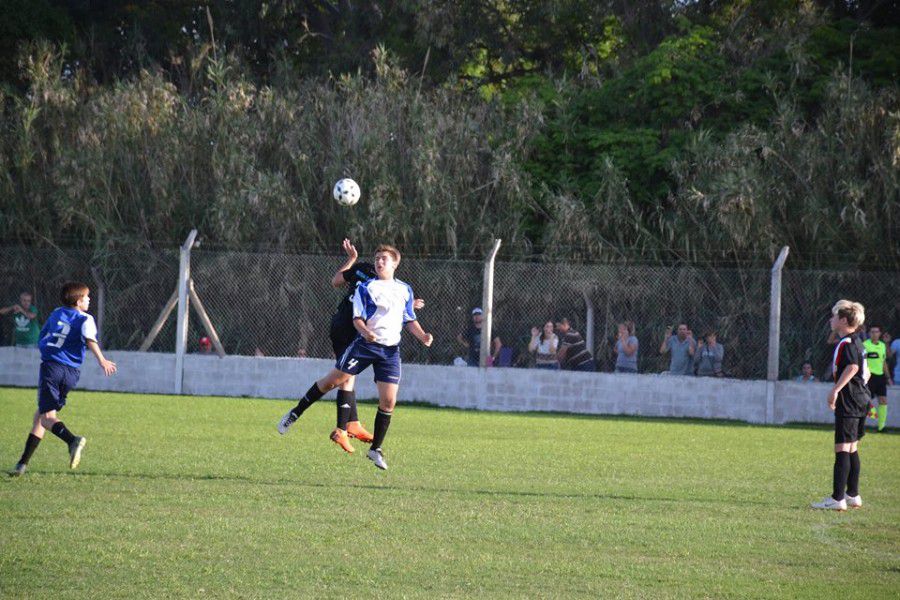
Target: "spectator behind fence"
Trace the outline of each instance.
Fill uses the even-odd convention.
[[[211,341],[209,337],[204,336],[199,339],[198,344],[199,354],[212,354],[212,346]]]
[[[724,347],[717,343],[717,333],[711,330],[704,333],[703,339],[699,341],[698,345],[694,358],[694,368],[697,376],[708,376],[723,377],[722,365],[724,357]]]
[[[534,326],[531,330],[531,339],[528,345],[529,352],[535,354],[535,367],[541,369],[559,370],[559,364],[557,358],[557,354],[559,347],[559,338],[554,332],[554,325],[552,321],[547,321],[541,330]]]
[[[672,326],[667,326],[664,339],[659,350],[661,354],[671,353],[669,369],[665,373],[673,375],[687,375],[692,374],[693,358],[696,349],[695,342],[691,333],[686,324],[678,324],[676,336],[672,335],[673,330]]]
[[[900,385],[900,338],[891,340],[891,334],[885,331],[883,338],[885,342],[889,346],[888,360],[893,363],[893,379],[894,385]]]
[[[457,340],[460,344],[468,349],[468,355],[467,362],[468,366],[475,367],[479,366],[483,321],[483,311],[480,307],[472,308],[471,315],[471,320],[464,334],[462,333],[457,336]],[[498,356],[502,347],[502,342],[498,336],[495,336],[491,344],[492,355],[488,362],[492,362],[494,356]]]
[[[0,316],[12,313],[15,326],[14,331],[14,345],[18,347],[36,348],[39,340],[41,327],[38,320],[39,314],[37,307],[32,305],[33,298],[30,292],[24,291],[20,294],[18,302],[0,309]]]
[[[637,373],[638,353],[638,340],[635,336],[635,326],[633,321],[625,321],[618,324],[617,339],[614,348],[616,355],[615,372],[620,373]]]
[[[561,369],[566,370],[592,372],[596,370],[596,366],[592,354],[587,348],[585,342],[580,333],[571,328],[569,320],[565,317],[556,318],[555,328],[559,335],[560,341],[557,357]]]
[[[811,363],[807,361],[803,363],[801,369],[801,374],[794,381],[806,383],[815,382],[818,380],[814,374],[813,368]]]

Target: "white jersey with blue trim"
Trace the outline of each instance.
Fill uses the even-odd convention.
[[[375,279],[358,284],[353,297],[353,318],[363,318],[368,328],[377,336],[375,342],[387,346],[394,346],[400,343],[403,324],[417,320],[413,307],[414,295],[411,287],[402,281],[394,279],[388,280]]]

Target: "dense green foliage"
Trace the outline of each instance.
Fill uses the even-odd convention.
[[[285,438],[274,433],[275,422],[291,403],[283,401],[74,392],[64,415],[68,427],[89,438],[82,463],[77,472],[68,472],[64,445],[50,435],[41,443],[24,478],[0,480],[1,596],[28,599],[45,593],[73,598],[216,597],[252,598],[345,596],[349,597],[634,598],[823,598],[840,586],[846,598],[890,598],[900,586],[900,508],[895,501],[900,489],[900,437],[889,433],[867,436],[862,443],[862,509],[842,514],[816,512],[807,507],[830,492],[832,432],[827,428],[755,427],[744,424],[526,414],[510,415],[398,406],[385,446],[391,470],[378,472],[362,454],[345,455],[326,438],[333,423],[334,403],[323,401],[312,407]],[[10,466],[21,451],[34,410],[34,390],[0,389],[0,457]],[[370,423],[375,406],[361,405],[362,420]]]
[[[506,255],[602,259],[766,261],[784,244],[792,246],[794,264],[824,266],[838,263],[897,268],[900,263],[900,92],[900,13],[893,2],[813,2],[801,0],[666,2],[509,1],[329,3],[312,0],[282,3],[232,1],[68,4],[43,0],[8,5],[12,18],[0,24],[0,79],[6,89],[0,121],[0,235],[30,243],[87,244],[102,254],[122,244],[170,245],[196,226],[209,242],[223,247],[330,250],[347,234],[364,243],[387,238],[417,253],[477,255],[492,236],[504,237]],[[364,203],[350,212],[328,202],[330,184],[341,175],[353,176],[363,184]]]

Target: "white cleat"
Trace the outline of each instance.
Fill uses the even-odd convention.
[[[388,466],[385,460],[380,448],[376,449],[370,449],[367,455],[370,460],[374,463],[376,467],[383,470],[387,470]]]
[[[834,500],[830,495],[820,502],[811,504],[812,508],[817,509],[843,511],[847,511],[847,501],[843,499],[839,501]]]
[[[279,434],[284,435],[288,432],[289,428],[296,422],[297,418],[292,411],[288,411],[281,419],[277,425],[277,429]]]
[[[70,462],[69,469],[76,469],[80,463],[82,452],[86,444],[86,438],[81,436],[76,436],[69,446]]]
[[[863,504],[862,500],[860,495],[852,496],[846,495],[845,498],[846,503],[849,508],[861,508]]]

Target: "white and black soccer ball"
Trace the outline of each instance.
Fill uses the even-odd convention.
[[[355,205],[359,200],[361,194],[359,186],[355,181],[349,178],[345,178],[336,182],[333,189],[333,197],[338,203],[344,206],[350,206]]]

